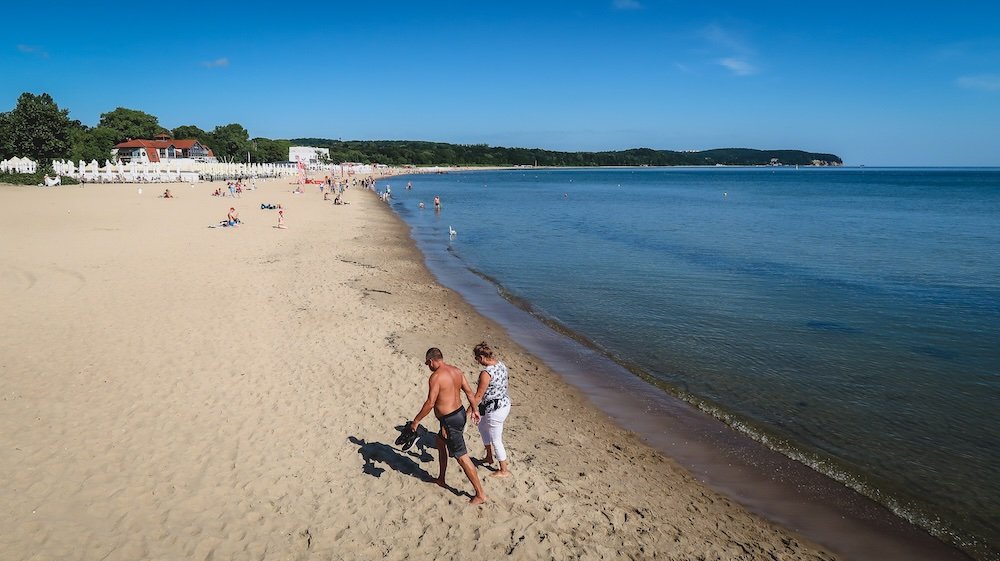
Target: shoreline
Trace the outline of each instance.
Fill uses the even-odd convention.
[[[771,520],[793,529],[851,559],[972,559],[968,555],[845,484],[762,443],[697,406],[656,385],[652,377],[606,353],[584,337],[553,320],[537,315],[529,302],[511,300],[501,284],[467,265],[458,255],[411,230],[439,282],[456,291],[480,313],[500,323],[517,342],[547,364],[625,430],[635,431],[644,441],[697,476],[699,480]]]
[[[0,458],[0,467],[9,475],[0,492],[7,509],[0,514],[0,546],[15,558],[112,559],[206,557],[239,558],[436,558],[505,551],[514,558],[673,557],[836,559],[835,555],[753,514],[699,483],[687,471],[608,419],[578,390],[509,338],[505,330],[434,279],[404,222],[370,192],[347,191],[348,206],[334,207],[311,191],[293,198],[287,181],[268,181],[238,201],[246,224],[234,229],[209,229],[232,200],[208,198],[212,183],[179,189],[174,201],[137,196],[133,186],[112,185],[45,189],[0,186],[0,200],[19,211],[3,227],[6,243],[0,250],[0,290],[11,304],[0,331],[15,351],[3,357],[2,446],[15,452]],[[506,432],[514,479],[504,483],[485,477],[489,505],[467,509],[466,483],[452,462],[448,472],[452,494],[420,480],[437,467],[432,450],[418,446],[406,454],[393,448],[394,430],[423,400],[427,373],[422,364],[423,350],[434,345],[471,377],[470,348],[483,339],[492,342],[510,368],[515,409]],[[285,202],[289,230],[273,230],[273,214],[255,210],[258,203]],[[475,429],[467,427],[466,437],[474,456],[482,452]]]

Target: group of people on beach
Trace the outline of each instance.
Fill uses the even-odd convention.
[[[334,193],[335,197],[333,201],[334,205],[344,205],[349,204],[342,199],[343,192],[352,185],[359,185],[357,178],[350,181],[346,180],[339,182],[327,176],[323,181],[309,183],[318,183],[325,200],[329,200],[329,194]],[[235,198],[240,196],[244,188],[241,177],[235,181],[228,181],[224,191],[221,187],[215,189],[211,196],[226,196],[226,193]],[[277,224],[273,228],[286,229],[284,210],[281,204],[261,203],[261,210],[277,210]],[[226,227],[236,226],[242,223],[235,208],[231,207],[225,220],[220,221],[219,226]],[[293,189],[292,194],[304,194],[301,182]],[[374,181],[369,181],[370,178],[366,178],[359,183],[366,186],[374,185]],[[173,196],[168,189],[164,194],[163,198],[169,198]],[[252,185],[248,190],[255,190]]]
[[[496,357],[494,350],[484,341],[473,347],[474,358],[481,367],[474,394],[463,372],[458,368],[445,362],[441,349],[431,348],[426,351],[425,364],[431,372],[428,381],[428,394],[418,413],[404,429],[412,434],[417,434],[420,420],[433,411],[440,424],[436,440],[439,460],[439,474],[435,483],[446,488],[445,478],[449,456],[456,460],[474,488],[475,493],[469,504],[483,504],[487,498],[473,462],[469,455],[464,438],[464,429],[468,418],[477,425],[485,447],[485,452],[480,464],[499,463],[499,468],[491,475],[495,477],[510,477],[508,458],[502,439],[503,428],[512,406],[508,388],[508,373],[506,365]],[[468,408],[463,406],[460,393],[464,393],[469,403]]]
[[[230,197],[235,198],[240,197],[242,194],[244,189],[253,190],[255,189],[255,180],[251,179],[251,184],[245,188],[241,177],[236,180],[234,181],[227,181],[226,189],[225,192],[222,188],[218,188],[210,195],[215,196],[226,196],[227,191]]]
[[[261,203],[261,210],[269,209],[267,210],[276,209],[277,211],[278,219],[275,228],[282,229],[286,229],[283,206],[280,204],[275,205],[267,203]],[[239,217],[239,214],[235,207],[230,207],[226,219],[220,222],[220,226],[225,227],[234,227],[242,223]]]

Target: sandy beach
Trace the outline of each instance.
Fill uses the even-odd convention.
[[[5,310],[0,320],[0,472],[0,557],[13,560],[260,559],[463,559],[505,556],[514,559],[729,559],[833,560],[837,556],[767,521],[702,485],[683,469],[616,425],[545,365],[512,343],[500,328],[432,279],[404,225],[371,191],[348,189],[343,207],[324,200],[313,184],[295,196],[289,179],[275,179],[236,199],[208,196],[220,184],[170,185],[175,199],[158,198],[164,186],[96,185],[47,188],[0,186],[0,203],[8,212],[0,228],[0,288]],[[505,434],[513,478],[499,481],[479,466],[489,503],[469,507],[471,486],[453,461],[448,468],[449,491],[426,481],[438,471],[432,435],[404,453],[393,445],[397,427],[416,413],[426,395],[425,350],[435,346],[474,383],[478,370],[471,348],[482,339],[492,343],[510,369],[513,410]],[[237,228],[208,228],[224,218],[233,205],[244,222]],[[474,458],[483,456],[479,434],[471,424],[465,434]],[[277,229],[277,211],[260,209],[262,203],[283,204],[288,229]],[[430,417],[422,425],[436,432],[438,424]]]

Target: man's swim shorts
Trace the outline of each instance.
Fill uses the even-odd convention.
[[[441,426],[441,430],[438,434],[440,438],[444,441],[450,457],[457,458],[467,454],[467,451],[463,433],[466,422],[466,416],[465,409],[461,406],[455,411],[450,413],[439,419]]]

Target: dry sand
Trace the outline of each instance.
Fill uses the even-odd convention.
[[[314,185],[296,197],[288,180],[269,180],[236,201],[208,196],[220,184],[172,185],[176,199],[157,199],[164,186],[96,185],[47,188],[0,186],[5,218],[0,228],[0,473],[0,558],[7,560],[410,559],[836,559],[831,554],[754,515],[697,482],[688,473],[612,423],[543,364],[514,345],[501,329],[433,280],[402,223],[372,192],[349,190],[345,207],[323,201]],[[404,453],[394,447],[395,427],[416,413],[427,392],[423,351],[435,345],[474,382],[473,344],[486,339],[510,368],[514,407],[504,436],[514,477],[500,481],[479,467],[490,502],[482,507],[467,506],[471,487],[454,461],[449,467],[450,492],[424,481],[438,469],[432,437]],[[238,228],[211,229],[234,204],[246,222]],[[261,202],[283,203],[288,230],[278,230],[276,211],[259,209]],[[470,425],[465,435],[475,458],[483,454],[478,432]]]

